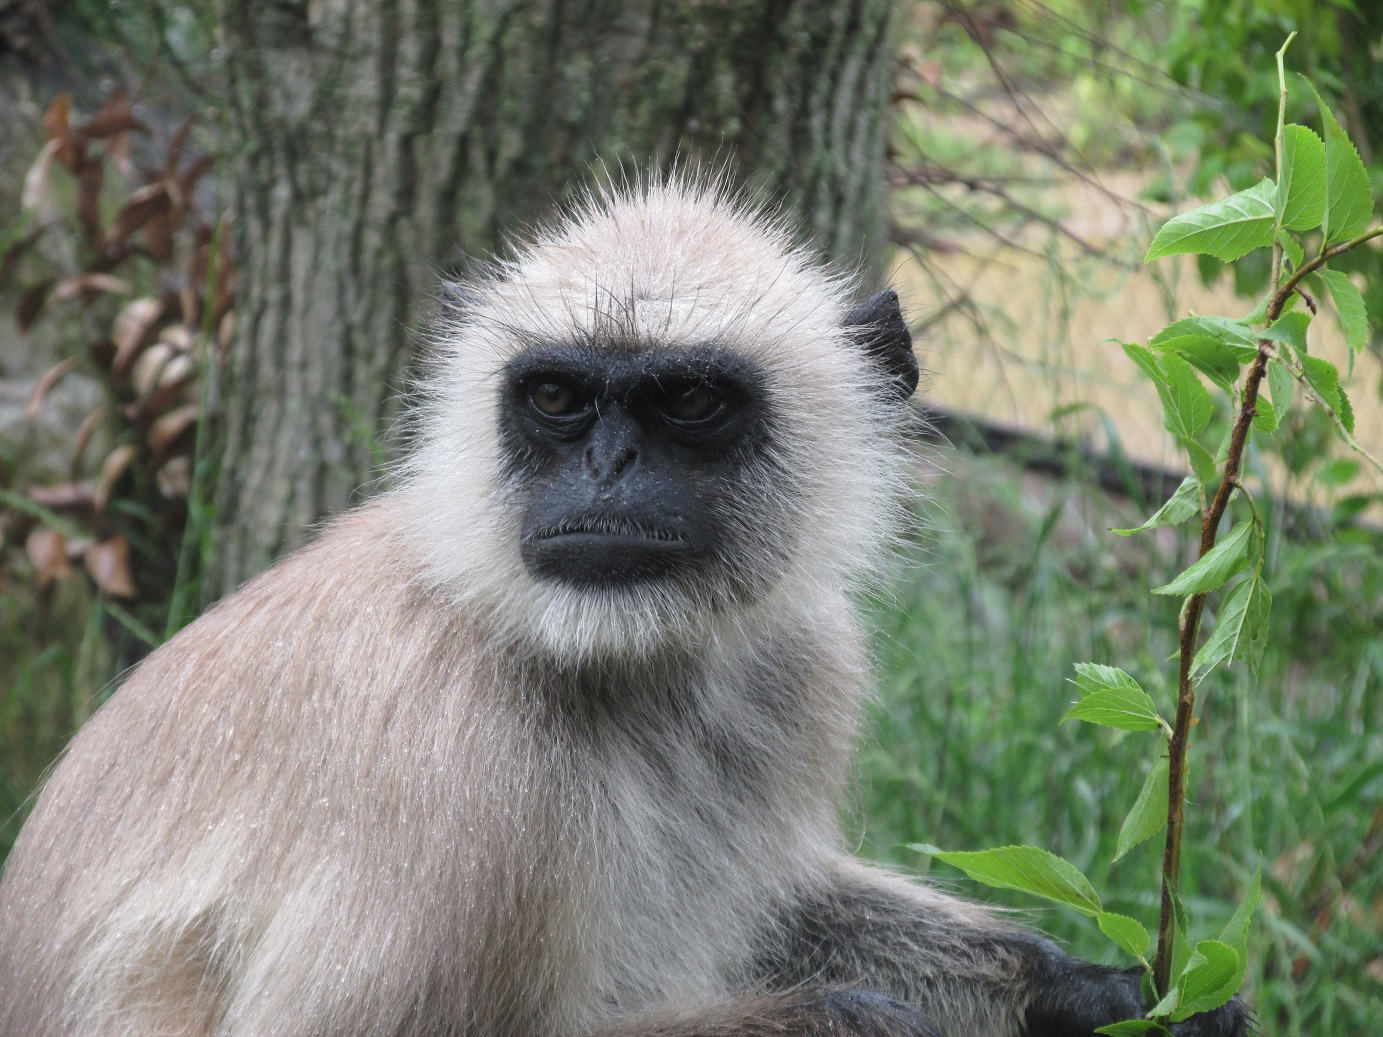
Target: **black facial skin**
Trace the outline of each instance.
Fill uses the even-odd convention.
[[[718,586],[736,595],[754,592],[748,581],[767,578],[764,553],[772,544],[787,552],[790,530],[767,528],[786,513],[750,515],[750,502],[791,499],[792,474],[773,469],[774,420],[768,402],[766,374],[752,361],[711,345],[675,350],[621,351],[589,343],[533,345],[507,365],[501,424],[509,455],[509,472],[529,493],[521,533],[522,558],[534,577],[584,587],[605,587],[701,575],[700,586]],[[879,395],[900,406],[917,387],[918,367],[896,293],[887,289],[854,308],[844,322],[865,363],[879,371]],[[754,566],[743,549],[747,540],[755,544]],[[715,580],[703,579],[719,564]]]
[[[671,578],[706,566],[720,555],[732,525],[729,499],[773,438],[762,373],[750,361],[708,348],[621,353],[578,345],[530,348],[507,367],[502,424],[514,471],[530,491],[521,532],[521,553],[528,570],[537,577],[584,587],[610,586]]]

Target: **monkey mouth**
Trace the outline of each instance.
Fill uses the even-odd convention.
[[[681,534],[670,528],[646,523],[624,516],[595,514],[571,516],[539,531],[529,538],[534,542],[547,541],[570,537],[577,538],[591,537],[645,541],[672,547],[685,546],[685,539]]]

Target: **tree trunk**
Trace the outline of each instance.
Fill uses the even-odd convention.
[[[392,447],[384,437],[411,377],[420,316],[439,277],[485,255],[606,169],[665,169],[674,163],[723,165],[790,211],[833,259],[874,269],[881,259],[883,121],[890,68],[890,0],[285,0],[220,0],[230,89],[231,170],[240,278],[237,337],[227,379],[209,597],[228,591],[298,544],[314,524],[368,493]]]

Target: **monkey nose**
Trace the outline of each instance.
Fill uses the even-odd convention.
[[[594,445],[588,445],[584,457],[586,470],[590,478],[602,484],[607,485],[616,483],[638,458],[638,451],[630,445],[620,445],[611,450],[600,450]]]
[[[616,406],[607,410],[591,432],[583,454],[584,467],[587,476],[606,489],[617,482],[638,462],[641,430],[633,417]]]

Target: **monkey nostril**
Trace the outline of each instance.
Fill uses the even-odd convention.
[[[610,476],[611,479],[618,479],[629,466],[637,457],[637,452],[632,449],[626,449],[617,456],[611,467]]]
[[[633,448],[624,448],[611,453],[604,453],[593,447],[588,447],[583,454],[583,459],[587,472],[591,478],[601,482],[610,483],[618,480],[637,459],[638,451]]]

